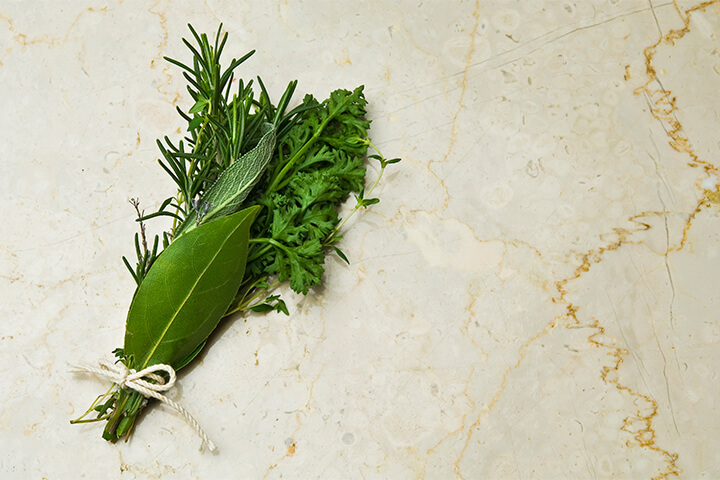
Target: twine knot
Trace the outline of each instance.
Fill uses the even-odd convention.
[[[206,445],[211,452],[215,452],[217,448],[207,435],[193,416],[178,403],[166,397],[162,393],[172,388],[176,381],[176,373],[171,366],[164,364],[157,364],[138,371],[129,368],[121,362],[114,363],[104,358],[98,361],[99,367],[76,365],[72,367],[72,371],[93,373],[110,380],[121,388],[133,390],[146,397],[152,397],[168,405],[182,415],[202,439],[201,449]],[[167,380],[157,372],[166,372],[170,378]]]

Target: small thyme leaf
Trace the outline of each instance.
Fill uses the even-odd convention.
[[[334,246],[332,246],[337,255],[349,265],[350,263],[347,257],[338,247]]]
[[[202,111],[206,108],[206,106],[210,104],[210,100],[205,98],[200,98],[190,109],[187,113],[192,114],[198,113]]]

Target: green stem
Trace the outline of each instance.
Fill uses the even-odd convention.
[[[128,434],[133,427],[138,413],[141,409],[142,402],[144,398],[140,393],[134,391],[130,392],[123,389],[118,389],[118,396],[114,410],[107,420],[107,424],[103,432],[102,437],[106,440],[114,442]]]
[[[281,171],[274,179],[271,185],[268,187],[267,192],[273,193],[280,188],[284,187],[287,183],[287,181],[283,182],[282,185],[279,185],[281,180],[285,177],[290,170],[293,165],[301,156],[305,154],[308,149],[313,145],[319,136],[320,135],[314,134],[308,142],[299,150],[296,153],[285,165]]]
[[[256,238],[248,240],[250,244],[260,244],[262,243],[267,244],[250,256],[248,258],[246,263],[250,263],[250,262],[259,258],[272,248],[272,245],[269,244],[268,239],[262,238]]]
[[[266,288],[261,289],[256,293],[233,309],[225,313],[224,316],[225,317],[229,316],[237,312],[251,308],[250,304],[257,299],[262,296],[268,293],[280,284],[279,280],[274,282]]]
[[[253,239],[249,239],[249,243],[263,243],[268,244],[264,251],[267,251],[271,246],[276,247],[281,249],[287,252],[290,252],[290,249],[286,246],[272,238],[257,238]]]
[[[282,181],[286,176],[296,161],[304,155],[307,151],[320,137],[320,135],[329,122],[335,117],[329,115],[319,126],[313,135],[301,149],[297,151],[289,161],[285,165],[281,171],[273,180],[273,181],[266,191],[271,193],[287,185],[291,177],[289,177],[284,181]]]
[[[107,392],[96,397],[95,401],[91,405],[81,416],[76,419],[70,421],[71,424],[84,423],[90,423],[105,420],[111,416],[111,414],[102,415],[102,411],[99,417],[92,419],[85,419],[91,412],[95,411],[96,407],[98,406],[110,396],[114,394],[112,391],[115,386],[113,384]]]
[[[106,415],[92,419],[79,419],[71,420],[70,423],[73,424],[91,423],[106,420],[113,414],[108,414]]]
[[[108,422],[103,432],[102,437],[106,440],[113,442],[117,441],[120,438],[117,434],[117,429],[120,422],[124,416],[124,413],[129,397],[128,393],[124,390],[120,389],[114,410],[108,421]]]
[[[359,201],[353,209],[332,231],[325,240],[324,245],[328,245],[330,240],[335,237],[343,226],[361,207],[361,203]],[[366,194],[368,196],[370,196],[380,182],[382,178],[387,165],[384,161],[381,164],[381,168],[377,178]],[[385,158],[376,146],[366,139],[367,145],[377,152],[383,161]]]
[[[193,148],[192,153],[197,153],[199,147],[201,143],[201,139],[206,127],[210,120],[206,117],[201,127],[196,140],[195,145]],[[177,206],[176,210],[176,214],[180,214],[181,210],[180,206],[187,203],[191,199],[187,199],[180,188],[175,198]],[[189,179],[191,177],[197,165],[197,158],[193,158],[187,173]],[[172,233],[175,233],[178,223],[178,219],[173,217]]]

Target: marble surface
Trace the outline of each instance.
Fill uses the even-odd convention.
[[[0,191],[4,213],[0,241],[0,477],[27,479],[119,478],[123,479],[286,478],[361,479],[625,479],[720,478],[720,426],[719,223],[720,2],[650,0],[516,1],[223,1],[0,1],[1,166]],[[242,75],[260,75],[274,93],[295,77],[300,89],[321,97],[333,89],[366,84],[373,140],[386,155],[403,157],[380,187],[381,203],[353,221],[343,242],[352,264],[329,260],[325,286],[303,298],[288,295],[292,315],[249,315],[225,324],[200,362],[183,373],[171,397],[193,412],[221,450],[218,454],[199,453],[195,433],[170,408],[154,405],[128,443],[110,444],[100,439],[101,425],[69,425],[107,385],[97,377],[67,373],[67,363],[94,361],[121,344],[133,283],[119,257],[132,253],[133,213],[127,198],[138,196],[149,209],[173,191],[156,162],[155,138],[176,134],[181,124],[173,106],[189,106],[181,76],[161,56],[187,58],[181,39],[189,22],[210,33],[223,21],[233,56],[257,49]]]

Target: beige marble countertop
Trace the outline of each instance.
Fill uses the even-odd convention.
[[[4,1],[0,2],[0,154],[3,219],[0,233],[0,476],[4,479],[226,479],[600,479],[720,479],[720,294],[719,141],[720,119],[720,2],[642,0],[562,1],[224,1]],[[336,88],[365,84],[374,141],[386,156],[403,157],[380,186],[381,203],[354,220],[343,241],[351,265],[329,260],[325,287],[302,298],[289,295],[291,315],[255,314],[229,322],[197,365],[187,370],[170,396],[192,411],[219,447],[218,454],[200,453],[196,434],[169,407],[152,406],[128,443],[110,444],[100,439],[101,425],[69,425],[108,384],[97,377],[67,373],[68,363],[94,361],[122,344],[125,317],[134,286],[119,257],[131,254],[135,224],[128,198],[137,196],[149,208],[173,192],[157,162],[156,138],[175,134],[182,123],[173,106],[189,107],[182,76],[161,57],[188,58],[181,41],[188,24],[213,33],[221,21],[229,35],[228,56],[258,50],[240,73],[261,76],[274,93],[296,77],[301,91],[321,97]]]

